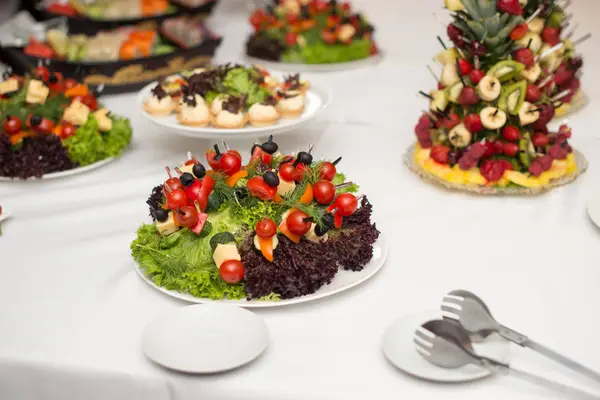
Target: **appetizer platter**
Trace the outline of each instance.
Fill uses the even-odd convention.
[[[120,156],[130,143],[132,132],[129,120],[114,115],[98,102],[98,94],[90,90],[86,85],[69,78],[65,78],[58,72],[53,71],[44,66],[38,66],[31,76],[19,76],[7,72],[0,84],[0,118],[3,122],[0,134],[0,180],[40,178],[45,179],[56,178],[84,172],[100,167]]]
[[[41,35],[27,35],[27,40],[23,42],[22,34],[9,43],[4,43],[0,48],[0,57],[18,73],[24,73],[42,62],[66,77],[77,79],[92,87],[102,86],[105,93],[119,93],[137,91],[151,82],[182,70],[208,65],[221,40],[206,29],[204,25],[184,17],[165,19],[158,28],[121,27],[116,29],[97,32],[89,35],[72,33],[60,27],[45,30]]]
[[[249,18],[253,31],[246,43],[246,53],[252,63],[262,63],[271,68],[308,72],[331,71],[356,68],[377,62],[381,55],[373,38],[374,28],[363,15],[354,11],[348,2],[317,0],[277,0],[263,9],[256,9]]]
[[[580,81],[584,59],[575,52],[575,45],[588,39],[590,35],[585,36],[578,40],[572,41],[576,33],[577,25],[569,29],[570,19],[561,3],[555,0],[533,0],[527,2],[524,8],[524,17],[528,23],[527,32],[523,29],[517,36],[524,35],[520,40],[523,44],[532,41],[531,47],[540,55],[541,74],[535,84],[550,97],[559,97],[562,104],[556,108],[556,118],[560,118],[578,110],[587,104],[588,99],[581,87]],[[558,50],[553,52],[551,50],[555,45]],[[548,56],[542,56],[545,52]]]
[[[227,64],[206,69],[197,69],[170,76],[143,89],[138,96],[138,105],[143,115],[157,125],[188,136],[204,138],[217,138],[227,136],[238,137],[255,137],[259,135],[265,136],[289,130],[317,116],[329,103],[329,94],[314,88],[307,82],[301,80],[299,74],[289,75],[280,80],[263,68],[258,66],[246,67],[238,65]]]
[[[358,187],[336,169],[341,157],[334,161],[314,160],[310,149],[291,155],[282,155],[271,136],[266,142],[252,146],[250,161],[244,166],[240,152],[216,145],[206,152],[207,168],[191,154],[178,168],[167,168],[168,178],[153,189],[147,201],[153,223],[141,225],[131,246],[136,269],[145,282],[170,296],[196,303],[218,301],[249,307],[272,307],[312,300],[330,295],[357,285],[374,275],[383,265],[386,255],[386,244],[371,219],[372,207],[366,196],[355,196]]]
[[[168,18],[190,15],[197,19],[204,17],[210,13],[216,4],[218,0],[181,0],[177,1],[169,0],[97,0],[93,2],[78,0],[49,0],[43,1],[29,0],[27,8],[38,20],[48,20],[60,17],[65,18],[71,32],[91,35],[101,31],[109,30],[125,26],[158,24]]]
[[[405,157],[406,164],[421,177],[449,188],[470,191],[482,194],[534,194],[571,182],[587,169],[587,163],[582,154],[574,150],[568,142],[573,133],[565,123],[557,130],[551,131],[548,126],[566,94],[552,94],[540,89],[537,84],[542,74],[541,60],[563,49],[559,46],[540,55],[532,48],[535,38],[527,38],[529,28],[523,17],[523,9],[518,1],[463,0],[446,2],[454,20],[448,27],[448,34],[455,47],[449,47],[438,37],[445,49],[434,58],[442,65],[441,77],[436,76],[438,88],[428,93],[421,92],[430,102],[428,111],[424,112],[415,128],[418,143],[409,149]]]

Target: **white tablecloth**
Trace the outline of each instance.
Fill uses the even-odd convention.
[[[316,84],[328,84],[334,91],[334,104],[309,128],[277,139],[282,149],[297,150],[314,142],[316,154],[345,157],[340,168],[359,184],[374,204],[377,224],[392,245],[387,264],[372,280],[349,292],[321,301],[287,308],[256,311],[267,322],[272,340],[266,353],[249,366],[218,376],[188,376],[165,371],[146,360],[139,347],[142,328],[157,315],[184,305],[149,288],[134,272],[128,247],[138,226],[148,217],[145,201],[153,185],[164,178],[163,165],[176,165],[189,149],[201,154],[211,143],[171,135],[143,120],[136,111],[133,94],[103,99],[110,108],[131,118],[135,131],[132,147],[119,161],[85,175],[55,181],[0,183],[0,204],[15,217],[3,224],[4,235],[0,239],[0,398],[4,400],[136,400],[231,400],[432,399],[443,395],[446,399],[556,399],[543,390],[503,377],[466,385],[440,386],[412,379],[392,367],[381,355],[380,340],[385,328],[397,317],[420,310],[436,309],[445,291],[456,288],[472,289],[486,299],[501,321],[562,352],[600,370],[600,346],[595,329],[599,329],[600,231],[588,220],[584,206],[598,182],[600,81],[596,76],[600,62],[596,39],[580,47],[585,56],[584,87],[592,100],[588,107],[570,119],[574,133],[573,144],[591,160],[590,170],[574,184],[535,198],[483,198],[444,191],[420,181],[405,168],[401,156],[414,139],[413,128],[425,103],[416,93],[435,84],[424,66],[440,48],[434,36],[443,30],[431,13],[444,14],[440,1],[361,1],[376,25],[378,38],[387,55],[383,63],[372,69],[308,77]],[[246,10],[240,1],[222,0],[211,24],[225,37],[217,61],[241,60],[241,43],[246,33]],[[600,4],[595,0],[577,0],[571,7],[582,34],[588,31],[600,38]],[[563,371],[528,352],[514,351],[515,363],[552,375]],[[250,147],[250,141],[233,142],[229,145]]]

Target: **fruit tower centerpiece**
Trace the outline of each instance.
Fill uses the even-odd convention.
[[[448,27],[448,34],[455,47],[443,49],[435,58],[443,67],[437,90],[421,94],[430,99],[429,109],[421,116],[415,129],[418,142],[408,161],[410,168],[423,176],[446,186],[486,193],[510,192],[523,193],[538,192],[572,180],[585,169],[585,161],[581,155],[574,152],[567,139],[571,138],[571,129],[564,124],[555,132],[549,130],[548,125],[555,115],[555,108],[561,105],[561,95],[540,90],[538,82],[543,72],[537,48],[542,46],[530,32],[524,14],[526,8],[517,0],[473,0],[449,1],[445,3],[452,13],[453,21]],[[545,57],[551,57],[561,50],[547,51]]]

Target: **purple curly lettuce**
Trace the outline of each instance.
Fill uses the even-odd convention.
[[[9,138],[7,135],[0,134],[0,176],[21,179],[26,179],[32,177],[41,177],[45,174],[67,170],[77,167],[69,158],[66,149],[62,146],[61,139],[55,135],[42,135],[35,137],[28,137],[24,139],[20,148],[15,151],[11,146]]]
[[[279,294],[282,299],[286,299],[310,294],[315,292],[321,287],[330,283],[340,267],[348,270],[359,271],[371,260],[373,252],[373,245],[377,239],[379,234],[374,224],[370,222],[372,207],[368,200],[364,198],[360,209],[352,216],[345,218],[343,228],[324,243],[313,243],[303,238],[298,245],[279,234],[279,244],[274,253],[274,263],[269,262],[254,248],[252,235],[246,239],[239,249],[246,270],[245,279],[245,286],[249,299],[267,296],[272,293]]]
[[[153,188],[152,192],[146,202],[149,207],[149,214],[153,221],[156,221],[155,213],[161,206],[164,197],[163,192],[163,185],[159,185]]]

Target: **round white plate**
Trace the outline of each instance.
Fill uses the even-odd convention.
[[[595,225],[600,228],[600,193],[594,193],[589,199],[587,204],[587,208],[588,214],[590,218]]]
[[[39,178],[29,178],[26,180],[45,180],[61,178],[84,173],[104,166],[112,161],[116,160],[116,157],[111,157],[100,161],[86,166],[63,171],[46,174]],[[17,178],[15,179],[7,177],[0,176],[0,181],[23,181]]]
[[[315,300],[330,296],[349,289],[358,285],[364,282],[376,274],[384,265],[387,255],[388,247],[382,233],[379,238],[373,246],[373,257],[369,263],[360,271],[355,272],[340,269],[333,279],[331,283],[322,287],[314,293],[309,295],[277,301],[267,301],[253,300],[249,301],[244,299],[238,300],[231,300],[227,299],[217,300],[196,297],[189,294],[169,290],[155,284],[140,268],[138,264],[134,261],[134,267],[139,276],[148,284],[154,288],[172,297],[193,303],[212,303],[229,304],[249,308],[256,308],[277,307],[301,303]]]
[[[379,63],[385,55],[380,51],[378,54],[365,59],[341,63],[325,64],[302,64],[279,62],[269,61],[247,56],[246,59],[248,63],[262,66],[270,70],[274,70],[284,72],[307,73],[328,72],[346,71],[358,69],[375,65]]]
[[[158,126],[182,135],[197,138],[209,139],[226,138],[253,138],[279,134],[295,129],[313,119],[325,109],[331,103],[331,96],[330,91],[311,86],[310,90],[306,94],[306,104],[303,113],[297,118],[287,119],[283,118],[273,125],[265,127],[254,127],[248,124],[244,128],[234,129],[224,129],[211,126],[202,128],[198,127],[192,127],[181,124],[177,121],[176,114],[163,117],[154,116],[144,110],[144,103],[151,95],[151,90],[158,84],[154,82],[143,88],[138,95],[137,100],[137,105],[138,109],[143,116]]]
[[[254,360],[266,349],[269,339],[268,329],[263,319],[251,312],[242,308],[225,305],[209,304],[211,305],[196,305],[179,308],[158,317],[147,325],[142,336],[142,350],[148,358],[160,365],[170,369],[188,373],[217,373],[237,368]]]
[[[383,336],[382,349],[385,356],[391,363],[404,372],[410,375],[424,380],[447,383],[467,382],[484,378],[492,374],[487,370],[474,365],[470,365],[457,369],[446,369],[431,364],[416,351],[413,339],[416,329],[424,323],[431,320],[441,318],[441,311],[429,311],[405,316],[398,319],[388,327]],[[475,350],[480,354],[502,362],[507,362],[510,348],[509,342],[496,335],[491,335],[485,342],[473,344]]]

